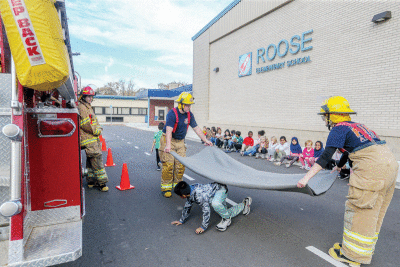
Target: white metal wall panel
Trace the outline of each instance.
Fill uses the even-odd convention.
[[[194,42],[194,47],[193,56],[194,60],[193,67],[193,71],[196,73],[193,77],[193,95],[195,99],[195,105],[192,106],[192,110],[194,113],[196,121],[200,121],[204,122],[208,120],[209,102],[209,83],[210,75],[215,75],[216,73],[210,65],[209,48],[210,48],[209,41],[209,30],[200,35]]]
[[[260,16],[278,7],[285,3],[293,1],[294,0],[273,0],[269,1],[265,0],[241,0],[241,2],[239,3],[209,28],[210,34],[210,41],[211,43],[223,36],[247,23]]]
[[[327,131],[317,113],[323,98],[334,95],[342,95],[348,99],[352,108],[358,112],[354,120],[365,124],[387,140],[391,148],[400,156],[400,83],[398,71],[400,67],[399,57],[397,52],[400,48],[400,1],[318,1],[296,0],[280,8],[211,44],[209,53],[210,63],[210,70],[219,66],[219,73],[210,71],[208,96],[197,95],[196,101],[209,100],[209,120],[197,120],[202,125],[223,127],[239,129],[246,134],[248,130],[266,129],[268,135],[301,136],[301,143],[308,139],[317,140],[326,140]],[[257,64],[257,49],[262,47],[267,48],[269,44],[276,44],[283,39],[287,39],[313,29],[311,45],[314,49],[293,55],[289,53],[283,58],[277,58],[264,64]],[[310,55],[311,62],[304,64],[263,73],[257,74],[256,68],[297,58]],[[238,56],[249,52],[253,52],[253,75],[238,78]],[[392,11],[392,18],[384,23],[376,24],[370,21],[374,15],[387,10]],[[194,58],[194,81],[198,81],[193,92],[205,91],[206,84],[199,82],[198,64]],[[238,19],[233,14],[228,13],[224,18]],[[230,11],[240,8],[240,4]]]

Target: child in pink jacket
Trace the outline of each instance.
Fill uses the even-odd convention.
[[[314,150],[312,147],[313,143],[311,140],[307,140],[305,143],[305,147],[301,155],[300,156],[300,161],[302,165],[300,168],[303,169],[309,170],[312,165],[311,161],[314,159]]]

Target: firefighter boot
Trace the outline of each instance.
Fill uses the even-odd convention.
[[[341,249],[336,249],[337,245],[335,243],[334,247],[330,248],[329,251],[329,255],[334,259],[338,261],[348,263],[350,267],[357,267],[361,266],[361,264],[357,262],[351,260],[344,256],[340,250]]]
[[[103,192],[107,192],[109,189],[106,185],[107,184],[102,184],[98,186],[99,190]]]

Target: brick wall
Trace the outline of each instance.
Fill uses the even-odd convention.
[[[325,141],[328,133],[320,117],[316,115],[324,98],[335,95],[341,95],[348,99],[352,109],[358,112],[358,116],[353,116],[354,121],[366,124],[386,140],[400,159],[400,81],[399,77],[400,59],[396,49],[400,32],[400,1],[316,1],[296,0],[210,44],[207,31],[194,41],[194,64],[193,89],[196,99],[196,104],[193,108],[199,125],[216,126],[223,128],[234,128],[246,133],[250,130],[257,131],[261,129],[266,130],[268,136],[275,135],[298,136],[301,143],[308,139]],[[299,35],[309,30],[314,32],[305,37],[313,39],[306,45],[314,47],[310,50],[293,55],[289,53],[283,57],[276,56],[274,60],[257,64],[257,50],[285,39],[289,41],[292,36]],[[257,74],[256,68],[287,61],[308,55],[312,61],[298,65],[289,67],[286,63],[284,68]],[[252,75],[238,78],[238,56],[252,51]],[[370,21],[375,14],[388,10],[392,11],[392,18],[388,21],[377,24]],[[215,67],[219,67],[219,73],[212,72]],[[230,11],[225,16],[230,16]]]
[[[157,125],[161,122],[164,122],[165,124],[165,120],[163,121],[155,121],[155,108],[156,106],[161,107],[167,107],[168,109],[168,111],[174,107],[174,101],[172,100],[150,100],[150,110],[149,115],[150,113],[149,119],[150,117],[149,124],[151,126],[159,126]],[[165,114],[165,118],[166,116],[168,114]]]

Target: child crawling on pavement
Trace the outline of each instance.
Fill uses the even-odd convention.
[[[210,219],[210,203],[214,210],[222,217],[222,221],[215,227],[220,231],[225,231],[231,223],[231,219],[243,211],[244,216],[250,214],[250,206],[252,201],[252,197],[246,197],[243,202],[228,209],[226,205],[227,191],[228,191],[227,186],[219,183],[199,184],[194,184],[190,185],[184,181],[180,181],[174,188],[174,192],[182,198],[187,198],[186,202],[182,212],[182,218],[178,221],[174,221],[170,224],[176,225],[180,225],[186,222],[189,216],[192,206],[194,202],[202,207],[203,215],[203,221],[201,226],[195,230],[196,234],[202,234],[208,227]]]

